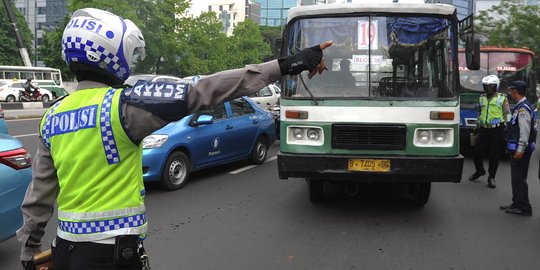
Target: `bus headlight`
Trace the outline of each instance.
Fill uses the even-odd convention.
[[[426,130],[422,130],[418,132],[418,141],[421,143],[428,143],[430,139],[430,132]]]
[[[307,135],[308,139],[314,141],[318,140],[319,136],[319,131],[316,129],[310,129],[307,131]]]
[[[447,133],[443,131],[439,130],[437,130],[434,132],[433,141],[436,143],[440,144],[445,142],[447,138]]]
[[[323,145],[324,139],[323,133],[323,129],[319,127],[305,126],[288,126],[287,129],[287,143],[297,145],[305,145],[318,146]]]
[[[449,147],[453,146],[453,129],[447,128],[442,128],[440,129],[416,129],[414,139],[414,145],[418,147]]]
[[[304,136],[304,130],[300,128],[294,128],[292,131],[294,139],[298,140],[302,140]]]

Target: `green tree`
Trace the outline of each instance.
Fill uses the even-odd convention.
[[[533,51],[538,55],[540,52],[540,14],[537,6],[524,6],[523,1],[517,0],[502,0],[500,4],[493,7],[486,11],[481,11],[479,15],[475,18],[476,24],[476,31],[485,45],[501,46],[508,47],[527,47]]]
[[[21,55],[17,46],[14,30],[3,5],[1,5],[0,10],[0,63],[4,65],[12,65],[19,66],[24,65]],[[33,40],[33,35],[28,26],[24,17],[13,5],[13,1],[9,1],[11,8],[15,15],[17,21],[17,25],[25,46],[32,60],[33,57],[33,52],[32,48]]]
[[[227,46],[228,38],[222,31],[223,27],[221,23],[214,12],[206,12],[195,18],[183,18],[177,29],[178,36],[177,45],[177,63],[174,70],[181,76],[198,75],[202,75],[216,72],[230,67],[230,53]]]
[[[279,57],[279,49],[281,48],[276,48],[276,40],[281,39],[282,37],[281,27],[279,26],[264,26],[260,25],[259,28],[263,39],[265,43],[269,44],[271,48],[272,54],[272,58],[276,59],[277,58]]]
[[[233,62],[236,67],[240,67],[247,64],[260,63],[265,59],[272,55],[270,45],[264,41],[258,26],[257,24],[250,20],[246,20],[246,21],[238,23],[233,30],[233,35],[231,38],[231,53],[236,56]]]
[[[63,23],[58,24],[58,25],[49,31],[44,33],[43,37],[42,42],[38,48],[40,59],[44,62],[47,67],[57,68],[61,70],[62,74],[63,80],[73,80],[74,76],[63,59],[62,60],[61,51],[62,46],[61,42],[63,33],[64,25],[66,25],[69,20],[69,16],[66,16]]]

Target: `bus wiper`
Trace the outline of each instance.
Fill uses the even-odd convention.
[[[318,105],[318,103],[311,91],[309,89],[304,81],[302,74],[299,74],[300,80],[302,83],[305,89],[309,94],[312,100],[315,104],[316,105]]]

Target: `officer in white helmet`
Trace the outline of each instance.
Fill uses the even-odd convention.
[[[321,51],[333,43],[328,42],[305,49],[294,55],[260,64],[249,65],[239,69],[224,71],[200,79],[196,85],[181,83],[166,83],[162,85],[147,84],[128,87],[121,86],[131,73],[131,66],[134,61],[144,58],[145,41],[140,29],[133,23],[104,10],[86,8],[74,12],[64,31],[62,41],[62,56],[79,82],[75,92],[52,105],[41,120],[39,146],[33,161],[33,175],[22,206],[24,225],[16,233],[22,245],[21,258],[24,269],[35,269],[33,255],[41,250],[44,228],[53,214],[56,202],[59,224],[52,250],[55,270],[122,269],[149,269],[147,257],[142,244],[147,230],[147,219],[144,203],[145,192],[142,175],[142,149],[140,145],[143,138],[171,122],[204,108],[210,108],[228,100],[253,93],[286,74],[295,75],[307,70],[310,78],[317,73],[322,73],[325,67]]]
[[[473,158],[476,171],[468,179],[475,182],[480,176],[487,174],[483,164],[483,156],[487,155],[489,160],[488,175],[488,187],[495,188],[496,186],[495,178],[500,158],[503,153],[505,144],[504,133],[505,127],[510,115],[509,103],[506,95],[498,92],[500,81],[496,75],[490,75],[483,78],[482,81],[484,92],[479,98],[478,104],[479,114],[476,127],[473,132],[479,135],[473,150]]]

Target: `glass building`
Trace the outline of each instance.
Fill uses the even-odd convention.
[[[299,1],[297,0],[256,0],[260,5],[260,25],[273,26],[280,26],[285,24],[286,22],[287,13],[289,8],[296,6]]]

